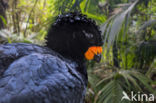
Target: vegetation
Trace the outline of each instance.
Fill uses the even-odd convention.
[[[151,93],[156,95],[156,59],[155,61],[156,53],[156,0],[10,0],[9,2],[5,2],[8,5],[7,8],[1,7],[2,2],[4,4],[4,0],[0,0],[0,9],[3,8],[3,12],[0,11],[0,28],[2,24],[4,29],[1,28],[0,35],[0,43],[24,42],[31,43],[35,43],[40,45],[44,45],[44,39],[46,35],[49,26],[53,21],[57,15],[67,12],[76,11],[82,12],[82,13],[95,20],[100,27],[102,34],[104,42],[103,49],[103,56],[102,60],[100,64],[96,64],[93,62],[88,63],[89,82],[87,94],[86,99],[86,103],[129,103],[130,101],[125,100],[121,101],[122,95],[124,90],[129,96],[131,91],[149,94]]]

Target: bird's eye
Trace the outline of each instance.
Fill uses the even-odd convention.
[[[93,38],[93,34],[89,33],[87,33],[87,32],[83,30],[83,34],[84,33],[86,37],[90,39],[91,38]]]

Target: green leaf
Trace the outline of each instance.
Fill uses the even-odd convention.
[[[122,99],[123,93],[122,95],[123,90],[121,86],[118,81],[119,80],[113,80],[111,81],[105,86],[104,87],[101,91],[101,93],[100,98],[99,98],[97,103],[120,103],[121,101],[121,97]]]
[[[130,17],[128,16],[127,16],[135,6],[138,1],[139,0],[136,0],[128,9],[121,13],[112,18],[111,22],[113,23],[108,24],[112,26],[111,27],[108,38],[108,45],[107,43],[108,47],[107,45],[108,49],[110,49],[110,47],[114,42],[116,38],[117,36],[118,38],[118,35],[122,27],[123,22],[124,22],[126,17]],[[105,40],[104,45],[106,42]],[[128,21],[128,18],[127,19]]]
[[[0,14],[0,18],[6,26],[7,23],[6,19],[2,16]]]

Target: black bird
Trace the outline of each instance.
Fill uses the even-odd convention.
[[[93,60],[100,61],[100,55],[102,51],[102,40],[100,32],[98,27],[94,21],[88,18],[84,14],[73,12],[75,13],[68,13],[60,15],[56,18],[56,22],[53,23],[50,28],[46,40],[47,40],[46,45],[48,46],[44,47],[33,44],[19,43],[6,44],[0,45],[0,103],[83,103],[86,91],[87,83],[88,82],[86,68],[86,60]]]

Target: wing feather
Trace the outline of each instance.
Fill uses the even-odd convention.
[[[13,62],[4,73],[0,80],[0,103],[83,103],[83,98],[85,94],[86,88],[85,84],[81,76],[81,74],[76,71],[76,65],[70,64],[56,56],[48,54],[32,53],[32,54],[24,56]]]

